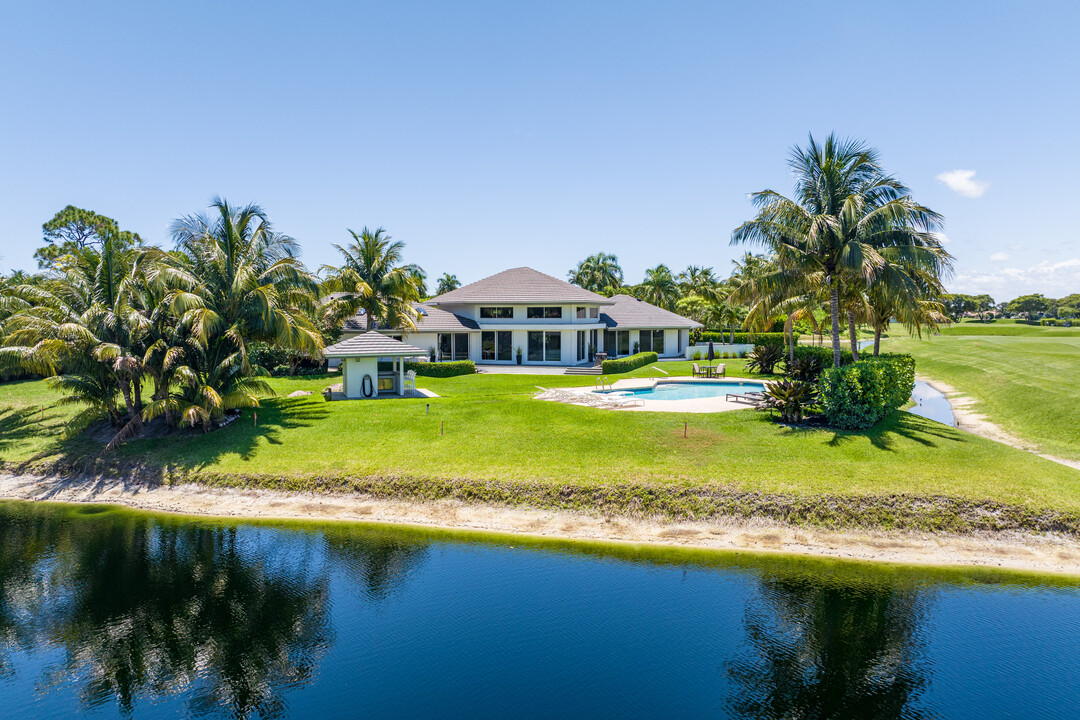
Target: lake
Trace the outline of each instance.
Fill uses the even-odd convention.
[[[235,523],[145,514],[105,507],[0,502],[0,692],[4,717],[260,718],[264,717],[535,718],[565,717],[858,718],[1074,718],[1080,715],[1080,587],[1072,580],[983,570],[963,571],[849,563],[795,557],[540,541],[370,525],[282,523]]]

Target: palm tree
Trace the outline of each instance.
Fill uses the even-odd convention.
[[[794,200],[768,189],[751,196],[759,210],[757,216],[733,231],[732,244],[755,243],[772,251],[783,269],[808,276],[817,274],[828,291],[835,367],[840,365],[840,326],[841,296],[846,283],[873,284],[890,260],[926,268],[937,277],[951,268],[951,257],[942,248],[936,232],[941,226],[941,216],[911,200],[908,188],[881,168],[877,152],[860,141],[839,140],[832,134],[819,146],[811,135],[807,149],[794,147],[788,164],[796,177]]]
[[[416,276],[416,265],[402,265],[404,242],[393,241],[382,227],[372,231],[365,227],[359,234],[349,229],[353,242],[346,247],[335,245],[345,259],[342,267],[324,267],[328,277],[323,287],[345,294],[338,300],[351,308],[351,312],[364,311],[368,331],[377,326],[392,328],[415,329],[416,311],[412,304],[422,299]]]
[[[680,291],[683,296],[696,295],[705,299],[715,298],[720,283],[715,276],[712,268],[704,268],[691,265],[679,274],[677,278]]]
[[[601,252],[590,256],[578,263],[577,267],[568,273],[568,281],[590,291],[608,295],[616,294],[623,284],[623,272],[618,262],[617,256]]]
[[[638,296],[643,300],[664,309],[672,309],[678,298],[678,283],[668,267],[661,263],[654,268],[646,269],[644,281],[637,288]]]
[[[456,276],[445,272],[438,280],[437,283],[436,296],[441,295],[452,291],[460,287],[461,283]]]
[[[176,410],[192,425],[200,421],[207,431],[211,420],[220,419],[227,410],[258,406],[258,396],[273,394],[268,385],[258,377],[267,371],[251,363],[248,352],[252,343],[259,342],[320,357],[324,341],[306,313],[296,311],[297,305],[315,302],[316,282],[296,257],[297,247],[294,239],[274,231],[263,209],[253,204],[236,210],[220,197],[212,201],[213,215],[190,215],[174,221],[172,233],[182,265],[192,289],[174,293],[172,304],[181,326],[190,337],[191,347],[182,370],[177,370],[182,389],[166,402],[157,404],[152,414],[163,414],[168,409]]]

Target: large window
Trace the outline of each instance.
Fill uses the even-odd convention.
[[[664,330],[640,330],[640,337],[639,348],[641,352],[648,352],[652,351],[662,355],[664,352]]]
[[[598,307],[589,307],[589,317],[592,319],[598,319],[599,311]]]
[[[496,307],[480,307],[480,319],[513,319],[514,315],[513,307],[505,307],[500,306]]]
[[[630,352],[630,331],[625,330],[623,331],[605,330],[604,335],[604,351],[610,356],[628,355]]]
[[[587,316],[587,308],[582,306],[576,307],[575,315],[577,319],[585,319]]]
[[[482,331],[481,336],[481,359],[493,361],[511,361],[513,356],[512,337],[512,331]]]
[[[531,362],[558,362],[562,360],[561,349],[561,332],[545,332],[535,331],[527,333],[527,359]]]
[[[440,333],[437,337],[439,361],[464,360],[469,359],[469,337],[468,333]]]
[[[546,307],[527,307],[527,319],[558,319],[562,318],[562,306]]]

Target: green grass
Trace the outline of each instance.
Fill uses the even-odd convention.
[[[902,412],[865,434],[816,429],[791,430],[771,422],[768,415],[749,410],[710,414],[618,412],[532,400],[534,386],[592,385],[593,377],[481,375],[447,379],[420,378],[418,383],[442,395],[441,399],[326,402],[318,395],[295,398],[283,397],[294,390],[318,390],[337,378],[317,377],[272,380],[279,397],[265,401],[255,424],[251,410],[238,422],[208,435],[192,432],[130,442],[117,453],[120,460],[169,466],[190,478],[232,476],[290,478],[408,477],[433,480],[526,481],[553,484],[640,484],[808,495],[941,494],[1041,508],[1080,511],[1080,472]],[[66,445],[56,435],[63,412],[51,406],[57,397],[40,381],[0,386],[1,417],[10,417],[17,437],[0,440],[0,457],[11,463],[55,459],[85,450],[88,440]],[[689,371],[689,363],[662,363],[672,375]],[[729,374],[744,375],[743,361],[728,361]],[[648,367],[629,375],[648,376]]]
[[[940,334],[950,336],[1034,336],[1059,337],[1080,336],[1080,322],[1074,323],[1074,326],[1069,328],[1034,325],[1030,325],[1023,321],[1008,319],[1004,319],[993,322],[983,322],[975,320],[967,320],[941,328]]]
[[[1069,459],[1080,460],[1080,333],[1067,334],[1068,329],[1057,329],[1058,333],[1043,333],[1056,329],[1022,325],[991,325],[992,329],[1013,329],[1015,334],[931,337],[922,340],[896,337],[883,343],[883,351],[909,352],[916,358],[918,374],[948,383],[978,401],[974,409],[1012,433],[1035,444],[1045,452]]]

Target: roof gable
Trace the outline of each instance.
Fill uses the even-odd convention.
[[[434,305],[446,304],[487,303],[543,303],[554,304],[586,303],[596,305],[609,305],[613,303],[610,299],[554,277],[527,267],[521,267],[505,270],[426,301]]]
[[[375,331],[369,331],[341,341],[325,348],[324,355],[331,358],[364,356],[373,357],[398,356],[418,356],[427,354],[426,350],[407,344]]]

